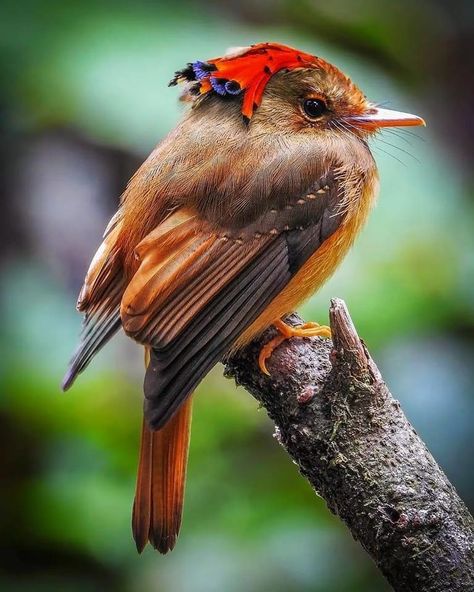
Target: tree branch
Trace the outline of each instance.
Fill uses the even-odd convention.
[[[330,510],[341,518],[375,561],[396,592],[465,592],[474,590],[474,520],[450,483],[404,415],[398,402],[391,395],[363,342],[359,338],[343,300],[333,299],[329,308],[333,341],[320,338],[287,340],[275,351],[267,364],[272,376],[266,377],[258,368],[257,360],[260,347],[276,334],[274,328],[227,360],[225,374],[247,389],[265,408],[275,424],[277,437],[315,490],[325,499]],[[296,314],[286,318],[289,325],[303,322]]]

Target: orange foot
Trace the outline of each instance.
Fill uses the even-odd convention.
[[[261,371],[267,375],[271,375],[266,366],[266,362],[271,356],[274,350],[284,341],[290,338],[295,337],[299,338],[319,336],[324,337],[331,337],[331,331],[329,327],[313,322],[309,322],[296,327],[289,326],[281,320],[278,320],[273,323],[280,334],[268,342],[261,350],[259,356],[259,366]]]

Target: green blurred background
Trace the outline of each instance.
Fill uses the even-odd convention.
[[[166,88],[172,73],[189,61],[222,54],[225,48],[270,40],[291,44],[331,60],[354,78],[372,100],[424,116],[429,128],[407,133],[387,132],[372,144],[381,172],[381,198],[362,236],[336,276],[302,310],[307,319],[326,321],[329,296],[343,297],[394,394],[466,502],[474,507],[473,449],[474,381],[474,210],[472,177],[474,60],[473,9],[472,2],[344,0],[262,0],[145,2],[3,0],[0,12],[0,127],[2,131],[0,175],[1,371],[0,426],[1,464],[0,589],[12,592],[41,591],[192,592],[236,591],[373,592],[389,589],[370,560],[302,478],[272,436],[272,425],[248,394],[223,379],[220,366],[203,382],[196,397],[184,522],[178,547],[166,558],[149,549],[139,558],[134,549],[130,529],[141,412],[142,350],[121,336],[102,352],[70,393],[60,394],[59,383],[81,326],[74,304],[85,270],[129,176],[180,115],[176,89]]]

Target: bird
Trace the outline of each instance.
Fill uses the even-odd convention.
[[[174,74],[169,86],[180,85],[185,108],[180,122],[158,145],[130,179],[88,270],[76,306],[85,316],[80,340],[61,387],[66,391],[99,350],[121,329],[145,349],[144,406],[138,473],[132,515],[132,530],[138,553],[149,543],[163,555],[174,548],[181,525],[192,412],[192,393],[203,378],[221,359],[243,347],[273,324],[278,336],[263,347],[258,360],[261,371],[268,375],[272,352],[284,339],[331,335],[328,327],[313,322],[291,328],[283,320],[324,283],[345,256],[366,221],[378,191],[378,172],[368,141],[384,127],[425,125],[421,117],[382,108],[370,102],[350,78],[325,59],[278,43],[268,42],[232,50],[217,58],[191,62]]]

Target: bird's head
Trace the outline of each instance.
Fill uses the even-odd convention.
[[[356,208],[359,199],[366,195],[375,196],[377,185],[377,169],[366,139],[381,127],[423,125],[423,120],[417,116],[380,109],[370,103],[356,85],[336,67],[321,58],[275,43],[263,43],[235,51],[220,58],[194,62],[176,73],[170,84],[184,83],[183,99],[191,102],[191,108],[160,150],[157,168],[160,172],[160,185],[180,196],[199,196],[199,211],[205,211],[206,218],[220,221],[232,219],[235,224],[246,225],[246,203],[254,204],[253,215],[264,212],[266,208],[281,205],[289,195],[302,195],[318,181],[333,179],[333,185],[340,187],[340,208]]]
[[[186,82],[184,98],[193,102],[197,108],[208,101],[238,105],[243,120],[255,135],[264,132],[309,134],[339,132],[350,132],[363,138],[384,127],[411,126],[424,125],[423,119],[414,115],[379,108],[369,102],[359,88],[343,73],[333,65],[318,57],[275,43],[262,43],[228,53],[224,57],[191,63],[184,69],[176,73],[170,84]]]

